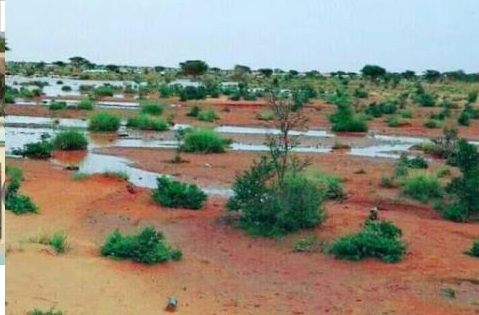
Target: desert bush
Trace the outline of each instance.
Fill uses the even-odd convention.
[[[9,165],[5,165],[5,173],[9,178],[11,180],[15,180],[22,181],[23,179],[23,171],[18,167],[14,167]]]
[[[150,102],[143,104],[141,108],[141,114],[146,114],[151,115],[158,116],[162,115],[164,109],[162,104],[160,104],[156,102]]]
[[[139,114],[139,115],[132,117],[128,118],[127,123],[127,127],[140,129],[143,130],[148,130],[163,131],[168,130],[169,126],[166,120],[159,118],[155,118],[151,116],[149,116],[145,114]]]
[[[62,131],[56,134],[52,142],[54,149],[59,150],[69,151],[78,150],[83,150],[87,148],[88,142],[86,137],[80,132],[73,129]]]
[[[307,177],[311,182],[316,184],[320,187],[322,192],[323,192],[326,199],[335,200],[340,200],[346,198],[346,193],[344,190],[341,178],[337,176],[330,174],[314,171],[316,172],[308,172]]]
[[[115,92],[115,88],[109,85],[102,85],[104,86],[100,86],[94,89],[94,95],[97,97],[113,97]]]
[[[382,175],[380,181],[380,186],[386,188],[393,188],[396,186],[394,177],[390,176]]]
[[[423,203],[427,203],[432,201],[435,199],[440,199],[444,194],[444,190],[441,185],[436,175],[430,174],[420,174],[404,179],[401,184],[401,189],[402,193],[410,197]]]
[[[69,249],[69,245],[67,242],[67,236],[65,232],[64,231],[60,231],[55,233],[50,237],[49,244],[56,252],[57,253],[64,253]]]
[[[43,311],[37,308],[34,308],[28,312],[28,315],[64,315],[64,312],[60,311],[56,311],[53,309],[51,309],[47,311]]]
[[[400,127],[402,124],[402,120],[397,116],[393,115],[386,118],[386,124],[390,127]]]
[[[424,121],[423,125],[427,128],[433,129],[442,127],[441,126],[441,122],[438,120],[429,118],[425,121]]]
[[[356,88],[353,93],[353,96],[357,98],[360,98],[367,99],[369,95],[367,90],[366,90],[362,88]]]
[[[402,231],[390,222],[386,221],[371,221],[367,220],[364,225],[361,231],[343,236],[333,241],[327,248],[327,252],[333,255],[337,258],[358,261],[367,258],[377,258],[383,261],[391,263],[400,261],[405,253],[406,249],[405,245],[401,240]]]
[[[451,159],[461,172],[461,175],[453,179],[446,188],[446,190],[452,197],[452,203],[447,206],[443,216],[448,219],[456,221],[465,221],[469,219],[477,219],[479,215],[479,154],[477,148],[465,140],[459,140],[457,143],[456,152],[452,155]]]
[[[465,126],[469,126],[470,124],[470,117],[469,113],[465,111],[461,111],[460,116],[459,114],[458,121],[457,119],[459,125]]]
[[[473,257],[479,257],[479,240],[475,240],[468,251],[466,251],[467,254]]]
[[[72,91],[72,87],[67,85],[63,85],[61,89],[61,91],[67,92],[71,92]]]
[[[56,101],[52,100],[48,106],[50,110],[61,110],[66,108],[67,106],[66,102],[62,101]]]
[[[405,119],[409,119],[413,117],[413,111],[409,109],[404,109],[400,111],[400,113],[401,117]]]
[[[200,113],[200,109],[199,107],[195,105],[196,106],[192,106],[188,111],[186,115],[190,117],[198,117],[199,113]]]
[[[164,176],[157,178],[157,189],[153,190],[152,195],[154,200],[163,206],[171,208],[175,208],[200,209],[207,198],[207,196],[198,186],[179,182]]]
[[[264,121],[269,121],[273,119],[274,118],[274,114],[273,111],[269,110],[261,110],[260,112],[256,113],[256,119]]]
[[[6,185],[5,196],[5,209],[9,210],[18,215],[29,213],[37,213],[38,208],[28,196],[22,195],[18,193],[20,186],[20,181],[22,180],[17,177],[12,177]]]
[[[205,99],[207,96],[207,92],[205,88],[206,87],[201,86],[197,87],[190,86],[186,86],[180,90],[179,96],[181,101],[194,100],[198,100]]]
[[[214,110],[212,109],[204,109],[206,110],[201,110],[197,116],[197,118],[201,121],[206,121],[211,122],[218,118]]]
[[[29,143],[25,144],[20,150],[19,148],[12,150],[13,155],[18,155],[29,158],[34,159],[48,159],[52,156],[53,144],[48,140],[49,136],[44,135],[46,136],[42,136],[42,140],[37,142]]]
[[[158,263],[163,263],[169,260],[180,260],[182,256],[182,252],[178,249],[174,249],[165,243],[164,237],[162,233],[157,231],[152,227],[147,227],[137,234],[127,235],[123,235],[118,229],[108,235],[101,249],[101,255],[115,259],[131,259],[134,261],[150,265]]]
[[[468,103],[475,103],[477,101],[478,97],[478,91],[472,91],[468,93],[467,100]]]
[[[184,139],[184,143],[181,149],[187,152],[215,153],[225,152],[226,140],[219,135],[215,131],[208,129],[191,129],[186,132]]]
[[[423,107],[434,107],[436,104],[436,100],[434,96],[430,93],[424,91],[421,93],[417,93],[413,95],[413,102]]]
[[[314,245],[315,241],[314,237],[309,237],[307,238],[303,238],[299,239],[294,243],[293,250],[295,252],[304,252],[311,251]]]
[[[89,99],[91,98],[86,97],[82,97],[82,98],[79,103],[78,108],[82,110],[93,110],[93,101]]]
[[[344,96],[342,97],[338,97],[336,101],[337,108],[335,112],[330,116],[330,121],[332,125],[332,130],[336,132],[367,132],[368,128],[366,121],[362,118],[354,114],[350,101]]]
[[[427,160],[420,156],[416,156],[412,158],[409,158],[408,161],[408,166],[409,168],[418,169],[427,169],[429,165],[428,164]]]
[[[115,115],[105,111],[100,111],[90,116],[89,121],[89,125],[88,130],[96,132],[108,132],[117,131],[120,125],[120,118]]]
[[[242,214],[238,225],[250,234],[270,237],[279,236],[305,228],[311,228],[324,220],[325,216],[322,204],[325,194],[321,186],[301,174],[287,174],[282,185],[270,181],[274,171],[274,166],[264,158],[235,179],[233,186],[234,196],[230,198],[227,205],[230,210],[241,210]]]

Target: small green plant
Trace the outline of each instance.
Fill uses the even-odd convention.
[[[421,174],[404,179],[401,184],[401,189],[402,193],[410,197],[423,203],[427,203],[432,201],[435,199],[440,199],[444,194],[444,190],[439,181],[436,175],[432,174]]]
[[[210,108],[209,109],[201,110],[198,115],[197,118],[201,121],[206,121],[211,122],[218,118],[214,110]]]
[[[190,117],[198,117],[199,113],[200,113],[200,109],[199,107],[195,105],[196,106],[192,106],[188,111],[186,115]]]
[[[316,172],[308,172],[307,178],[318,185],[324,193],[326,199],[335,200],[341,200],[345,198],[346,194],[343,187],[342,180],[340,177],[330,174],[314,171]]]
[[[164,176],[157,178],[157,189],[152,191],[152,198],[162,206],[173,208],[183,208],[196,210],[201,208],[208,197],[198,186],[177,181]]]
[[[410,119],[413,118],[413,111],[409,109],[404,109],[399,112],[402,118],[406,119]]]
[[[469,126],[470,124],[470,116],[468,112],[464,111],[462,111],[459,116],[458,119],[458,124],[462,126]]]
[[[52,234],[54,235],[49,236],[45,235],[38,238],[36,241],[37,242],[44,245],[48,245],[52,247],[58,255],[67,252],[70,248],[68,243],[67,240],[67,234],[63,231],[59,231]]]
[[[169,127],[167,121],[163,119],[159,118],[155,118],[151,116],[145,114],[141,114],[134,117],[132,117],[128,118],[127,123],[127,127],[140,129],[142,130],[146,130],[163,131],[168,130]]]
[[[409,158],[408,161],[408,167],[414,169],[426,169],[429,167],[428,164],[427,160],[420,156],[416,156],[412,158]]]
[[[469,250],[466,251],[466,255],[467,254],[473,257],[479,257],[479,240],[475,240],[477,241],[474,241]]]
[[[382,175],[380,181],[380,186],[386,188],[392,188],[396,187],[396,184],[394,178],[391,176]]]
[[[66,108],[67,106],[66,102],[62,101],[58,101],[52,100],[48,106],[50,110],[62,110]]]
[[[256,119],[264,121],[269,121],[273,119],[274,118],[274,114],[272,110],[265,109],[267,110],[262,110],[256,114]]]
[[[402,120],[397,116],[393,115],[386,118],[386,122],[389,127],[394,127],[392,128],[399,127],[402,125]]]
[[[161,116],[163,112],[164,109],[162,104],[154,102],[147,102],[149,103],[144,103],[141,108],[141,114],[145,114],[157,116]]]
[[[472,91],[468,93],[467,100],[468,103],[472,103],[471,104],[476,102],[478,98],[478,91]]]
[[[29,143],[25,144],[22,149],[13,149],[12,152],[14,155],[18,155],[29,158],[34,159],[49,159],[52,155],[53,145],[49,139],[51,136],[44,134],[41,140],[37,142]]]
[[[19,167],[15,167],[8,165],[6,165],[5,168],[5,173],[10,179],[11,180],[15,180],[22,181],[23,179],[23,172]]]
[[[431,129],[440,128],[441,126],[441,121],[434,119],[429,118],[422,124],[427,128]]]
[[[11,177],[9,182],[6,184],[5,197],[5,208],[10,211],[17,215],[29,213],[36,213],[38,210],[38,208],[28,196],[22,195],[18,193],[20,187],[20,183],[21,179],[17,174],[16,177]]]
[[[89,123],[89,127],[88,127],[90,131],[99,132],[107,132],[118,131],[120,124],[120,118],[115,115],[105,111],[100,111],[90,116]]]
[[[55,311],[52,307],[51,309],[47,311],[43,311],[37,308],[34,308],[28,312],[28,315],[64,315],[64,312],[62,311]]]
[[[67,92],[71,92],[72,91],[72,87],[67,85],[63,85],[61,89],[61,91]]]
[[[187,152],[215,153],[220,153],[225,151],[226,140],[219,135],[214,131],[210,129],[191,129],[186,132],[184,139],[184,143],[182,149]]]
[[[86,97],[82,97],[82,98],[79,103],[78,108],[82,110],[93,110],[93,102],[90,98]]]
[[[294,245],[293,246],[293,251],[296,252],[305,252],[312,251],[313,248],[316,240],[315,237],[308,237],[304,238],[301,238],[295,241]]]
[[[402,234],[401,230],[388,221],[374,221],[366,220],[362,229],[358,232],[349,234],[341,237],[333,241],[327,248],[327,252],[333,255],[337,258],[355,261],[358,261],[369,257],[373,258],[377,258],[383,261],[391,263],[397,262],[401,260],[406,251],[406,247],[400,238]]]
[[[368,126],[364,118],[355,114],[354,113],[350,101],[347,97],[342,95],[338,95],[335,100],[337,107],[336,111],[330,116],[330,121],[332,125],[332,130],[336,132],[365,132],[368,130]]]
[[[71,128],[70,130],[61,131],[55,136],[52,142],[54,149],[59,150],[67,151],[80,150],[86,150],[88,143],[87,138],[80,132]]]
[[[163,263],[169,260],[180,260],[182,257],[182,251],[175,249],[166,244],[163,234],[157,231],[152,227],[145,227],[142,231],[137,234],[127,235],[123,235],[118,229],[108,235],[100,251],[101,255],[115,259],[131,259],[134,261],[150,265],[158,263]]]

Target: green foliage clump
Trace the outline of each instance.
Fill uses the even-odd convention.
[[[269,121],[273,119],[274,118],[274,114],[273,111],[269,110],[262,110],[256,114],[256,118],[259,120],[265,121]]]
[[[120,118],[115,115],[105,111],[100,111],[90,116],[88,130],[96,132],[110,132],[117,131],[120,126]]]
[[[466,253],[471,256],[474,257],[479,257],[479,240],[475,240],[477,241],[474,241],[470,248]]]
[[[162,115],[164,109],[162,104],[161,104],[154,102],[150,102],[143,104],[141,108],[141,114],[146,114],[151,115],[158,116]]]
[[[133,128],[141,129],[142,130],[146,130],[163,131],[168,130],[169,126],[166,120],[159,118],[155,118],[145,114],[140,114],[136,116],[128,118],[127,122],[127,126]]]
[[[436,199],[440,199],[444,194],[444,190],[439,181],[436,175],[432,174],[421,174],[404,179],[402,183],[402,193],[423,203],[427,203],[432,201]]]
[[[66,108],[67,106],[66,102],[62,101],[56,101],[52,100],[49,105],[49,109],[52,110],[62,110]]]
[[[357,261],[367,258],[377,258],[383,261],[391,263],[397,262],[401,260],[406,251],[406,247],[401,239],[402,231],[389,221],[374,221],[366,220],[362,229],[358,232],[349,234],[341,237],[333,241],[328,247],[327,251],[336,257],[342,259]]]
[[[115,88],[112,86],[108,85],[104,85],[94,89],[94,95],[97,97],[113,97],[115,93]]]
[[[255,163],[251,168],[236,178],[233,186],[234,196],[229,199],[227,205],[230,210],[241,210],[242,214],[238,225],[250,234],[271,237],[279,236],[306,228],[311,228],[320,223],[326,218],[322,204],[325,194],[323,187],[300,173],[292,173],[287,175],[282,184],[271,180],[274,175],[274,166],[265,157]]]
[[[320,172],[308,172],[307,177],[311,181],[319,186],[324,193],[324,198],[332,200],[341,200],[346,197],[346,193],[344,190],[341,177],[336,176],[331,174]]]
[[[207,92],[205,88],[206,87],[201,86],[197,87],[191,86],[186,86],[180,90],[179,96],[181,101],[194,100],[198,100],[205,99],[207,96]]]
[[[152,195],[154,200],[163,206],[171,208],[183,208],[196,210],[201,208],[208,197],[198,186],[173,180],[165,176],[157,177],[157,189],[153,190]]]
[[[458,141],[456,151],[450,159],[458,166],[461,172],[461,176],[454,178],[445,189],[451,195],[453,200],[452,204],[446,206],[443,215],[446,219],[462,222],[472,218],[477,218],[479,214],[479,154],[477,148],[463,139]]]
[[[147,227],[137,234],[127,235],[123,235],[118,229],[108,235],[101,249],[101,255],[115,259],[131,259],[134,261],[149,265],[159,263],[163,263],[169,260],[180,260],[182,257],[182,253],[179,249],[174,249],[165,243],[164,237],[162,233],[157,231],[152,227]]]
[[[38,208],[28,196],[22,195],[18,193],[20,186],[21,176],[17,173],[12,175],[11,176],[10,181],[6,184],[5,197],[5,209],[9,210],[18,215],[22,214],[31,213],[37,213]]]
[[[86,97],[83,97],[80,101],[78,107],[78,109],[85,110],[93,110],[93,102],[90,98]]]
[[[337,108],[335,112],[330,116],[330,121],[332,124],[332,130],[336,132],[367,132],[368,128],[366,121],[360,117],[354,114],[352,107],[349,101],[346,96],[339,96],[336,101]]]
[[[441,121],[435,119],[429,118],[422,124],[427,128],[433,129],[438,128],[442,127],[441,126]]]
[[[201,121],[206,121],[211,122],[218,118],[214,109],[208,108],[210,109],[201,110],[197,116],[197,118]]]
[[[67,85],[63,85],[61,89],[61,91],[67,92],[71,92],[72,91],[72,87]]]
[[[468,93],[467,100],[468,103],[475,103],[477,101],[478,97],[478,91],[472,91]]]
[[[182,149],[187,152],[215,153],[225,152],[226,140],[219,135],[214,131],[210,129],[191,129],[186,132]]]
[[[12,150],[13,155],[18,155],[29,158],[34,159],[48,159],[52,156],[53,146],[49,139],[50,135],[44,134],[42,137],[41,141],[25,144],[20,150],[19,148]]]
[[[57,133],[52,142],[54,149],[59,150],[69,151],[78,150],[83,150],[87,148],[88,143],[87,139],[84,134],[74,129],[62,131]]]
[[[190,117],[198,117],[199,113],[200,113],[200,109],[199,107],[195,105],[196,106],[192,106],[188,111],[186,115]]]
[[[47,311],[43,311],[37,308],[33,308],[35,309],[29,311],[28,314],[29,315],[64,315],[64,312],[62,311],[56,311],[53,309],[51,309]]]

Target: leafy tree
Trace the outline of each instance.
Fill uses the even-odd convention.
[[[263,69],[259,69],[258,72],[262,74],[265,77],[269,77],[273,74],[273,70],[268,68],[261,68]]]
[[[79,56],[77,56],[69,58],[70,63],[73,67],[78,68],[82,68],[90,65],[91,64],[88,60],[84,58]]]
[[[207,63],[203,61],[199,60],[187,60],[187,61],[180,63],[180,67],[183,74],[185,75],[198,76],[203,74],[206,73],[209,67]]]
[[[436,70],[426,70],[423,75],[424,79],[427,81],[431,83],[438,81],[441,77],[441,72],[440,72]]]
[[[362,75],[367,78],[374,80],[375,80],[386,75],[386,69],[381,67],[377,65],[365,65],[361,70]]]

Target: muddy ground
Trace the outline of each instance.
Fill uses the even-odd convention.
[[[125,182],[97,175],[74,181],[70,173],[48,162],[9,159],[8,164],[19,166],[24,170],[25,179],[20,190],[31,196],[41,209],[37,215],[17,216],[7,212],[7,271],[6,278],[7,314],[23,314],[34,307],[63,309],[67,314],[162,314],[168,296],[175,295],[179,301],[178,314],[436,314],[479,314],[479,271],[477,259],[464,255],[463,251],[479,236],[479,224],[458,224],[444,221],[429,207],[398,197],[398,190],[379,188],[379,176],[391,173],[393,160],[369,159],[334,153],[313,155],[314,167],[338,174],[344,178],[348,197],[343,203],[331,202],[326,203],[327,220],[315,229],[294,234],[279,240],[253,238],[229,225],[225,219],[224,197],[212,197],[203,209],[198,211],[164,209],[151,201],[148,190],[138,188],[134,194],[127,191]],[[358,262],[341,261],[320,252],[319,247],[339,235],[359,229],[373,205],[379,205],[381,218],[391,220],[403,230],[408,252],[403,261],[396,264],[388,264],[373,260]],[[190,162],[173,167],[163,161],[173,154],[167,150],[111,148],[109,153],[129,157],[140,167],[172,174],[178,173],[182,179],[202,184],[211,183],[230,184],[237,171],[245,169],[257,154],[242,152],[208,155],[183,155]],[[146,225],[153,225],[165,233],[168,240],[183,251],[183,260],[149,267],[127,261],[113,261],[99,256],[98,252],[105,235],[116,228],[130,232]],[[63,255],[56,255],[46,246],[27,243],[29,238],[64,229],[68,234],[71,250]],[[317,246],[313,252],[297,253],[292,251],[295,240],[314,236]],[[447,288],[455,289],[456,298],[447,298],[441,291]]]

